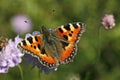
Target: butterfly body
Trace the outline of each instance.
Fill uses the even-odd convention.
[[[55,68],[59,66],[61,64],[65,64],[73,61],[74,57],[75,56],[77,52],[76,53],[77,49],[77,44],[79,40],[81,35],[84,31],[84,24],[79,22],[75,23],[71,23],[64,25],[61,26],[55,29],[56,30],[47,29],[44,27],[42,27],[42,29],[39,35],[31,36],[27,38],[20,43],[18,44],[18,48],[24,53],[30,54],[35,57],[38,58],[38,59],[42,65],[46,66],[51,69],[51,68]]]

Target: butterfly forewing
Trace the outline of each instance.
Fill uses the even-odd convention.
[[[42,65],[43,64],[45,66],[49,67],[50,68],[54,68],[58,66],[57,60],[53,58],[49,55],[46,55],[50,53],[46,53],[45,49],[43,48],[42,47],[43,43],[40,35],[36,35],[38,36],[31,36],[22,41],[22,42],[18,44],[18,48],[24,53],[26,53],[32,55],[34,57],[38,58],[38,59]]]
[[[64,25],[61,26],[55,30],[57,35],[61,38],[71,43],[75,43],[78,39],[79,41],[80,36],[84,31],[84,24],[79,22],[75,23],[71,23]]]

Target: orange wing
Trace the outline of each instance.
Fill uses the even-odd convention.
[[[79,39],[81,35],[84,31],[85,29],[84,28],[84,24],[79,22],[75,23],[71,23],[64,25],[63,25],[60,27],[56,29],[56,32],[59,37],[71,43],[75,43],[78,39],[79,41]]]
[[[31,36],[27,38],[20,43],[18,44],[18,48],[24,53],[30,54],[35,57],[39,59],[40,63],[44,65],[45,66],[49,67],[50,68],[55,68],[59,65],[56,59],[52,58],[50,55],[46,55],[49,53],[45,53],[47,52],[43,49],[41,49],[42,44],[43,45],[40,35],[36,35],[38,36]]]
[[[61,41],[61,42],[63,46],[63,50],[60,57],[60,62],[61,64],[65,64],[70,62],[73,61],[74,56],[76,55],[77,47],[77,42],[79,41],[80,37],[84,31],[85,30],[84,27],[85,27],[83,23],[78,22],[76,23],[71,23],[64,25],[63,25],[55,30],[57,35],[62,39],[66,41],[64,42],[65,41]]]

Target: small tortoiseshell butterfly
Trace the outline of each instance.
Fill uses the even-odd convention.
[[[64,25],[63,25],[59,27],[54,30],[50,29],[47,29],[44,27],[43,26],[40,32],[40,34],[31,36],[25,39],[21,42],[18,44],[18,48],[24,53],[30,54],[35,57],[38,58],[39,62],[45,66],[46,66],[51,69],[53,68],[57,68],[60,64],[65,64],[73,61],[73,59],[76,54],[77,48],[77,44],[80,38],[80,37],[84,31],[85,25],[83,23],[77,22],[75,23],[71,23]]]

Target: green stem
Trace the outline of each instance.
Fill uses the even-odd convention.
[[[98,60],[97,58],[98,62],[100,58],[101,50],[100,52],[101,46],[100,48],[101,44],[100,45],[101,41],[101,27],[99,25],[98,32],[98,50],[97,48],[98,58],[97,56]]]
[[[21,67],[18,63],[18,67],[20,71],[21,76],[21,80],[23,80],[23,72]]]

